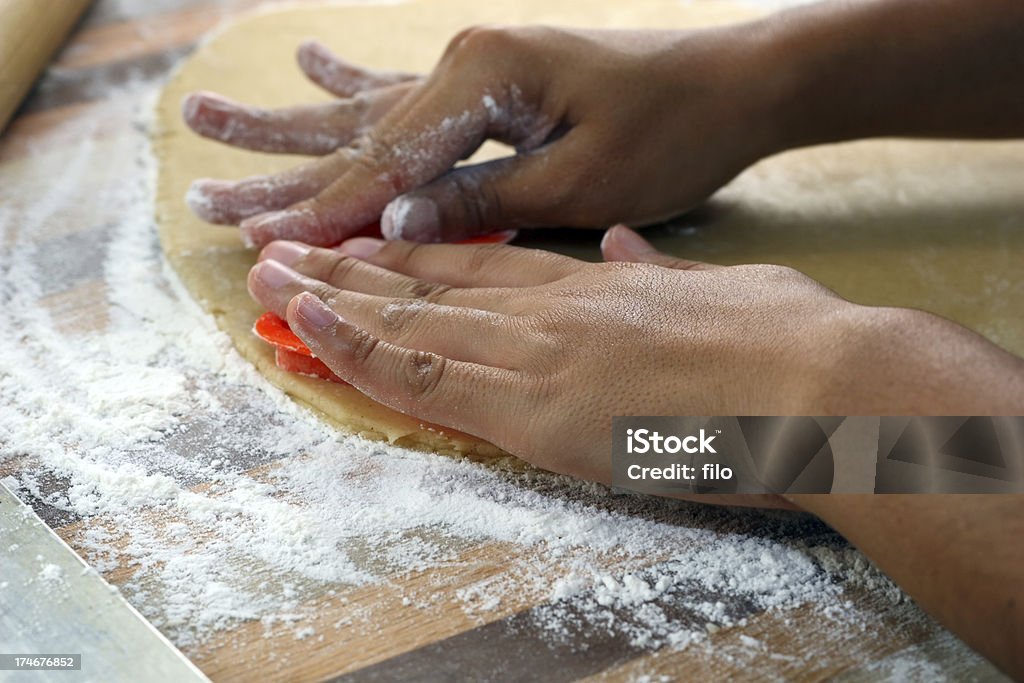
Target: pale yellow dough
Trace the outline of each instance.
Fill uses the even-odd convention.
[[[886,141],[828,146],[788,153],[762,162],[739,177],[702,210],[649,233],[658,247],[687,257],[723,263],[772,262],[794,266],[860,303],[921,307],[959,321],[1017,354],[1024,349],[1024,144]],[[159,163],[156,217],[165,254],[191,293],[211,312],[242,354],[276,385],[346,430],[430,450],[497,456],[498,448],[472,437],[429,427],[367,399],[352,388],[277,371],[271,349],[251,334],[252,321],[262,312],[246,293],[246,274],[257,254],[242,247],[236,229],[210,226],[193,216],[182,200],[190,182],[197,177],[237,178],[279,170],[300,162],[302,158],[236,150],[195,136],[181,123],[180,102],[187,93],[205,88],[253,104],[276,106],[325,100],[330,97],[307,82],[295,65],[294,50],[303,39],[316,37],[353,62],[384,68],[425,71],[433,65],[449,38],[466,25],[485,23],[545,23],[582,26],[666,28],[715,24],[750,17],[750,9],[719,2],[589,0],[559,3],[546,0],[433,0],[391,5],[297,7],[251,16],[229,26],[200,47],[168,83],[158,103],[153,142]],[[527,236],[526,243],[597,260],[597,234],[549,234]],[[504,154],[503,148],[488,145],[479,155]]]

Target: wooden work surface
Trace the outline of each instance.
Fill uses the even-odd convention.
[[[956,680],[1001,680],[993,669],[910,604],[867,586],[849,586],[842,596],[846,607],[871,616],[870,628],[842,631],[822,612],[803,608],[782,613],[748,610],[741,625],[709,634],[707,648],[649,651],[603,634],[598,625],[582,624],[569,643],[552,643],[530,626],[529,615],[544,606],[533,599],[507,600],[481,618],[442,598],[428,609],[411,609],[401,603],[401,591],[422,589],[445,595],[501,575],[524,558],[522,549],[511,543],[486,542],[457,550],[458,558],[442,570],[396,574],[392,585],[339,590],[329,596],[311,588],[300,599],[316,605],[325,638],[297,639],[292,633],[268,634],[261,624],[242,622],[185,648],[185,652],[215,681],[284,680],[309,681],[349,676],[351,680],[483,679],[560,680],[743,680],[862,681],[913,678],[930,681],[936,672]],[[100,2],[90,12],[0,140],[0,199],[8,210],[27,213],[42,190],[35,180],[19,185],[18,164],[33,156],[66,154],[77,145],[102,144],[110,148],[109,168],[96,168],[95,184],[116,183],[120,173],[132,173],[132,151],[119,143],[133,126],[133,119],[119,109],[94,129],[89,140],[68,140],[61,126],[103,106],[108,97],[140,99],[153,89],[119,88],[121,83],[142,77],[158,80],[192,49],[201,35],[228,17],[258,4],[255,0],[140,2]],[[61,321],[69,332],[102,324],[108,313],[103,297],[103,273],[84,271],[46,295],[44,305],[65,314]],[[88,236],[114,219],[106,208],[90,204],[88,187],[68,192],[63,205],[53,208],[45,235],[9,234],[6,239],[22,243]],[[711,518],[701,523],[726,525],[743,532],[821,536],[830,532],[814,524],[761,524],[756,512]],[[67,519],[36,498],[34,506],[74,548],[88,530],[104,523],[96,519]],[[103,572],[115,586],[127,582],[135,569],[121,565]],[[31,456],[20,460],[0,461],[0,477],[33,465]],[[347,625],[328,627],[357,612]]]

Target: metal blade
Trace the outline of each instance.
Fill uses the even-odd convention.
[[[79,558],[70,547],[42,522],[31,509],[0,483],[0,654],[81,654],[81,674],[72,674],[74,680],[172,682],[210,681],[207,677],[136,611],[119,592]],[[64,674],[23,671],[26,680],[73,680]],[[10,670],[0,670],[0,680],[12,680],[19,674]]]

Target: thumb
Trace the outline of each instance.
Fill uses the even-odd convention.
[[[624,225],[620,224],[609,229],[605,234],[601,243],[602,253],[606,262],[614,261],[640,263],[648,263],[670,268],[684,270],[709,270],[723,267],[714,264],[677,258],[659,251],[636,232]]]
[[[385,239],[421,242],[453,242],[505,229],[533,226],[557,221],[557,214],[564,211],[567,202],[562,192],[551,179],[561,177],[549,159],[546,163],[539,155],[526,154],[473,165],[459,167],[422,186],[395,198],[385,208],[381,218],[381,229]]]

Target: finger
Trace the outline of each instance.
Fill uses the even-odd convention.
[[[366,69],[350,63],[333,54],[327,47],[317,41],[309,40],[301,44],[297,52],[297,62],[308,78],[329,92],[340,97],[351,97],[360,92],[392,86],[401,83],[408,83],[418,80],[420,76],[403,72]]]
[[[290,299],[301,291],[312,291],[318,281],[339,290],[345,290],[384,297],[416,299],[448,305],[503,311],[510,298],[508,292],[483,289],[457,289],[441,283],[431,282],[401,274],[340,253],[334,250],[312,248],[301,243],[286,241],[275,241],[262,250],[257,266],[250,273],[250,290],[257,299],[279,314]],[[286,267],[293,275],[290,281],[274,272],[269,273],[266,282],[263,276],[263,262],[273,262]],[[273,288],[282,289],[278,293],[267,291]]]
[[[510,357],[508,343],[513,331],[509,316],[493,311],[435,303],[419,298],[397,298],[339,289],[329,284],[304,275],[273,260],[265,260],[251,268],[248,284],[252,296],[267,309],[282,317],[286,316],[288,303],[296,296],[304,292],[312,293],[353,324],[383,340],[407,347],[440,354],[453,359],[480,362]],[[452,330],[459,330],[459,334],[451,334]]]
[[[303,276],[290,268],[271,259],[257,263],[250,269],[247,279],[247,287],[251,297],[266,309],[282,317],[286,314],[288,303],[296,296],[304,292],[309,292],[326,302],[337,294],[338,290],[324,282]]]
[[[561,141],[549,149],[455,169],[427,184],[395,198],[385,208],[381,218],[382,233],[388,239],[422,242],[453,242],[502,229],[573,223],[573,202],[567,198],[560,180],[569,177],[579,165],[574,157],[571,141]]]
[[[389,241],[361,237],[346,241],[336,249],[339,253],[359,259],[376,266],[420,280],[461,288],[512,288],[538,286],[559,280],[577,271],[584,264],[576,259],[551,252],[504,245],[479,245],[423,244],[401,241]]]
[[[249,217],[281,209],[302,201],[318,193],[346,170],[351,162],[345,149],[335,153],[277,174],[256,176],[237,181],[230,181],[211,179],[199,179],[193,182],[186,194],[186,203],[202,219],[215,224],[234,225]]]
[[[432,179],[452,166],[469,150],[475,149],[485,137],[487,121],[481,104],[431,102],[424,113],[417,102],[400,101],[384,120],[354,147],[353,154],[361,161],[352,165],[344,174],[316,196],[279,211],[251,217],[239,225],[248,243],[261,246],[277,239],[290,239],[323,246],[336,243],[378,219],[387,203],[397,195]],[[451,110],[462,112],[454,118],[447,115]]]
[[[706,270],[722,268],[720,265],[683,259],[671,256],[657,250],[637,233],[624,225],[616,225],[606,232],[601,243],[601,248],[605,261],[617,261],[639,263],[648,263],[670,268],[684,270]]]
[[[509,347],[517,348],[523,341],[516,339],[516,331],[509,316],[492,311],[433,303],[419,299],[383,297],[342,290],[327,303],[336,312],[357,327],[382,340],[402,347],[434,353],[450,359],[501,367],[513,356]]]
[[[513,371],[450,359],[437,354],[403,347],[384,341],[347,321],[311,294],[302,294],[293,299],[288,308],[287,319],[292,329],[331,370],[368,396],[400,412],[486,438],[499,433],[502,422],[508,419],[509,409],[506,403],[518,376]],[[449,330],[449,334],[458,335],[458,330]]]
[[[240,104],[213,93],[202,92],[189,95],[183,102],[183,115],[186,122],[197,134],[241,148],[272,153],[323,155],[351,142],[379,120],[391,107],[413,87],[410,83],[360,93],[351,99],[334,102],[277,109],[267,109]]]

